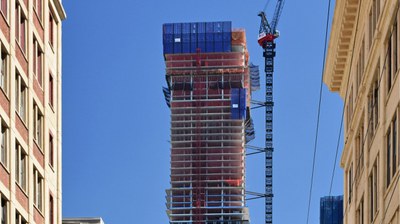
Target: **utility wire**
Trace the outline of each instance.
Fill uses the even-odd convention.
[[[314,176],[317,149],[318,137],[319,130],[320,116],[322,99],[323,83],[323,76],[325,68],[326,52],[327,48],[328,36],[329,24],[330,16],[331,4],[331,0],[328,1],[327,15],[325,32],[324,47],[323,59],[322,64],[322,68],[320,84],[319,98],[318,105],[317,119],[315,137],[314,146],[313,159],[311,175],[309,194],[308,204],[307,215],[307,219],[306,223],[308,224],[309,223],[309,219],[311,204],[312,193]]]

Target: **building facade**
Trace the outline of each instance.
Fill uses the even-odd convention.
[[[399,211],[400,198],[399,173],[400,154],[398,150],[399,134],[399,119],[400,85],[398,78],[400,63],[400,24],[399,1],[393,0],[343,0],[336,3],[324,77],[324,81],[331,91],[339,93],[344,102],[344,146],[341,158],[341,166],[344,170],[344,224],[384,223],[391,224],[400,222]]]
[[[102,219],[102,218],[98,217],[100,218],[65,218],[62,220],[62,224],[105,224]]]
[[[249,222],[249,214],[245,199],[245,142],[252,138],[252,134],[246,131],[251,125],[249,105],[251,93],[250,76],[245,34],[244,30],[232,30],[230,22],[208,22],[206,23],[186,23],[164,24],[164,54],[166,66],[166,75],[167,85],[164,89],[164,94],[171,111],[171,187],[167,191],[167,212],[170,223],[182,224],[186,223],[203,224],[240,224]]]
[[[66,16],[60,0],[0,0],[0,130],[0,196],[1,200],[0,219],[0,224],[61,224],[61,123],[61,22]]]
[[[322,197],[320,200],[320,224],[342,224],[343,222],[343,196],[325,196],[327,197]]]

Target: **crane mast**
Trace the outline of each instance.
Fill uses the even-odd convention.
[[[272,224],[273,216],[273,150],[274,152],[273,143],[273,108],[274,104],[273,99],[273,79],[275,50],[276,45],[274,40],[279,37],[279,33],[276,29],[284,4],[284,0],[278,0],[275,9],[274,15],[270,24],[268,21],[264,12],[261,12],[257,15],[261,17],[261,21],[258,39],[258,43],[263,49],[263,56],[265,59],[265,109],[265,224]]]

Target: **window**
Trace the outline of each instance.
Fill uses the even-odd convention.
[[[2,44],[1,46],[1,52],[0,69],[0,87],[6,94],[7,92],[7,80],[8,74],[7,76],[8,69],[7,71],[8,59],[8,54],[5,50],[5,48]]]
[[[49,136],[49,163],[53,168],[54,166],[54,142],[53,137],[50,133]]]
[[[33,7],[40,21],[42,21],[43,9],[42,5],[43,6],[42,0],[34,0],[33,3],[34,1]]]
[[[364,204],[363,197],[360,201],[357,211],[357,224],[364,224]]]
[[[40,86],[42,86],[43,68],[43,52],[37,40],[35,38],[34,40],[33,47],[34,47],[33,62],[33,70],[37,80]]]
[[[8,13],[8,1],[10,0],[0,0],[0,10],[4,17],[7,19]]]
[[[33,107],[34,115],[33,121],[34,135],[34,139],[39,147],[42,147],[43,139],[43,124],[44,118],[43,120],[43,115],[38,106],[34,102],[34,109]]]
[[[356,171],[357,178],[361,173],[362,168],[363,170],[364,164],[364,126],[362,122],[363,122],[364,118],[362,116],[361,123],[356,138],[356,143],[355,141],[356,147],[357,162]]]
[[[391,35],[388,41],[388,47],[387,56],[388,56],[386,64],[387,84],[387,89],[388,93],[390,91],[394,81],[394,79],[397,73],[398,67],[398,61],[397,50],[398,46],[397,39],[397,24],[396,22],[393,26]]]
[[[7,142],[8,138],[8,128],[4,122],[5,121],[1,120],[0,131],[0,161],[6,168],[8,165],[8,146]]]
[[[43,209],[43,184],[44,182],[43,177],[42,177],[37,169],[34,169],[33,178],[34,176],[34,185],[33,183],[34,189],[34,204],[38,210],[42,211]]]
[[[379,68],[378,66],[375,72],[375,82],[374,80],[368,97],[368,109],[369,129],[368,127],[369,135],[369,144],[371,144],[372,143],[372,139],[374,135],[377,128],[379,116]]]
[[[347,123],[346,121],[347,125],[347,128],[350,128],[352,119],[353,111],[353,86],[351,86],[350,89],[349,95],[347,103],[348,107],[347,108]]]
[[[347,174],[348,184],[348,203],[351,203],[351,199],[353,186],[353,164],[351,164]]]
[[[55,29],[56,25],[53,15],[50,10],[49,17],[49,41],[50,45],[54,47],[55,41],[55,33],[53,32],[57,31]]]
[[[54,202],[53,197],[54,196],[50,195],[49,200],[49,221],[50,219],[49,223],[51,224],[54,224]]]
[[[370,211],[370,220],[371,224],[373,222],[377,212],[378,198],[378,193],[377,195],[378,189],[378,168],[377,163],[378,159],[376,159],[371,171],[369,178],[369,191]]]
[[[20,74],[17,71],[16,76],[15,85],[16,85],[15,89],[16,95],[15,93],[16,101],[16,110],[23,121],[26,122],[26,118],[27,110],[26,112],[27,98],[27,93],[28,93],[26,84],[24,82]]]
[[[17,2],[16,7],[15,15],[16,17],[16,36],[17,42],[18,42],[21,49],[25,54],[26,50],[26,35],[27,25],[26,18],[20,5]]]
[[[380,0],[373,0],[372,7],[369,14],[369,48],[371,48],[375,32],[379,18],[380,14]]]
[[[372,8],[369,13],[368,20],[369,27],[368,32],[368,46],[370,50],[372,46],[372,43],[374,31],[372,27],[373,27],[373,21],[372,12]]]
[[[357,82],[356,89],[357,87],[356,92],[360,89],[360,85],[364,74],[364,69],[365,49],[365,42],[363,38],[359,55],[359,57],[356,70],[356,84]]]
[[[17,210],[16,213],[16,218],[15,223],[18,224],[28,224],[27,222]]]
[[[391,179],[391,151],[392,153],[391,144],[391,132],[390,130],[387,134],[387,139],[386,143],[387,141],[387,147],[386,145],[387,151],[387,168],[386,166],[387,172],[387,186],[389,186]]]
[[[8,221],[8,201],[3,197],[1,197],[1,203],[0,220],[0,224],[6,224],[10,223]]]
[[[386,172],[387,188],[390,184],[393,176],[395,175],[397,166],[398,147],[397,144],[397,113],[396,113],[388,128],[387,134],[386,137]]]
[[[15,156],[16,160],[16,170],[15,168],[16,176],[16,181],[23,190],[26,190],[27,169],[27,155],[24,150],[18,142],[16,144],[16,152]]]
[[[50,73],[49,76],[49,102],[51,106],[54,106],[54,80],[52,75]]]
[[[394,215],[393,215],[391,220],[390,223],[387,224],[398,224],[398,210],[397,210]]]

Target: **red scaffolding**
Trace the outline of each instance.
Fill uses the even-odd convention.
[[[228,221],[235,223],[249,223],[248,210],[245,204],[245,119],[231,119],[231,88],[246,88],[246,105],[250,105],[250,82],[248,64],[248,55],[244,30],[233,30],[232,35],[232,52],[216,53],[209,53],[175,54],[165,55],[167,81],[170,89],[171,127],[171,188],[167,190],[167,211],[171,223],[192,223],[201,224]]]

